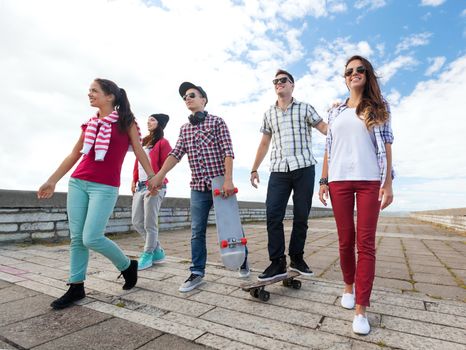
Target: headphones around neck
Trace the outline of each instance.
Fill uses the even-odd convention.
[[[208,113],[207,111],[199,111],[192,115],[192,114],[188,117],[189,121],[192,125],[197,125],[203,122],[205,119]]]

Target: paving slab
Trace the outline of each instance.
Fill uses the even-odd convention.
[[[65,310],[55,311],[48,308],[44,314],[1,327],[0,332],[4,337],[25,348],[31,348],[48,342],[52,340],[77,331],[100,322],[111,317],[102,313],[97,313],[91,310],[82,307],[74,306],[74,310]]]
[[[143,346],[138,348],[138,350],[168,350],[166,349],[175,350],[192,350],[209,349],[213,349],[202,345],[203,344],[208,345],[209,339],[203,340],[200,345],[195,343],[184,340],[169,334],[165,334],[147,343]],[[226,337],[222,339],[227,340]],[[199,342],[199,338],[197,341]]]
[[[85,343],[85,349],[99,350],[130,349],[138,349],[142,346],[162,335],[163,334],[159,331],[117,318],[113,318],[100,322],[92,326],[84,328],[67,335],[43,344],[33,349],[36,350],[71,349],[82,350]]]
[[[29,298],[12,301],[7,303],[1,304],[0,321],[0,326],[4,326],[22,320],[40,315],[46,313],[50,310],[50,304],[54,299],[46,295],[39,294]]]

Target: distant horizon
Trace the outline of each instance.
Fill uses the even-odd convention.
[[[407,213],[422,212],[432,211],[433,212],[437,211],[458,210],[462,210],[462,209],[466,210],[466,207],[458,207],[456,208],[445,208],[426,210],[388,210],[388,208],[380,212],[380,215],[385,216],[406,216]],[[4,189],[0,188],[0,191],[8,191],[12,192],[16,191],[21,192],[30,192],[35,195],[36,191],[30,190],[26,190]],[[238,198],[238,202],[261,203],[265,205],[265,201],[259,201],[247,200]],[[333,209],[330,207],[320,206],[316,205],[312,205],[312,208],[315,208],[331,210]],[[182,199],[189,200],[189,197],[175,197],[167,195],[165,198]],[[56,191],[55,194],[67,194],[67,191]],[[126,196],[131,197],[131,194],[121,194],[118,196]],[[291,202],[287,205],[293,205]],[[45,202],[46,200],[40,200]],[[404,214],[402,215],[396,215],[398,214]],[[357,210],[357,208],[354,209]]]

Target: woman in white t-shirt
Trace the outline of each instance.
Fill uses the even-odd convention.
[[[327,141],[320,184],[319,197],[323,204],[327,205],[326,199],[330,196],[338,231],[340,260],[345,286],[341,301],[343,307],[349,309],[355,308],[355,315],[353,321],[353,332],[364,335],[370,333],[370,326],[366,314],[366,308],[370,305],[369,301],[375,274],[375,238],[379,211],[391,204],[393,200],[392,181],[393,177],[391,145],[393,141],[393,135],[390,123],[390,111],[387,102],[383,99],[373,67],[368,60],[360,56],[352,56],[346,63],[344,76],[350,95],[345,102],[334,107],[329,111]],[[354,214],[355,202],[357,209],[357,226],[355,229]],[[358,257],[356,262],[355,255],[355,242],[357,246]]]

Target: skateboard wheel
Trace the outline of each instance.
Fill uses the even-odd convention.
[[[238,193],[238,187],[237,189],[235,186],[234,191],[235,194]]]
[[[295,289],[300,289],[301,287],[301,281],[297,280],[294,280],[290,283],[292,283],[292,288]]]
[[[222,192],[218,189],[215,189],[214,192],[214,196],[219,196],[221,193]]]
[[[247,239],[244,237],[240,239],[242,245],[246,245],[247,243]]]
[[[262,301],[267,302],[270,298],[270,293],[267,291],[263,290],[259,292],[259,299]]]
[[[287,279],[286,279],[282,281],[283,286],[288,287],[290,287],[290,281]]]
[[[220,244],[221,246],[221,248],[227,248],[228,246],[228,241],[224,240],[222,240]]]
[[[259,290],[257,289],[254,289],[250,290],[250,295],[255,298],[258,298],[259,296]]]

